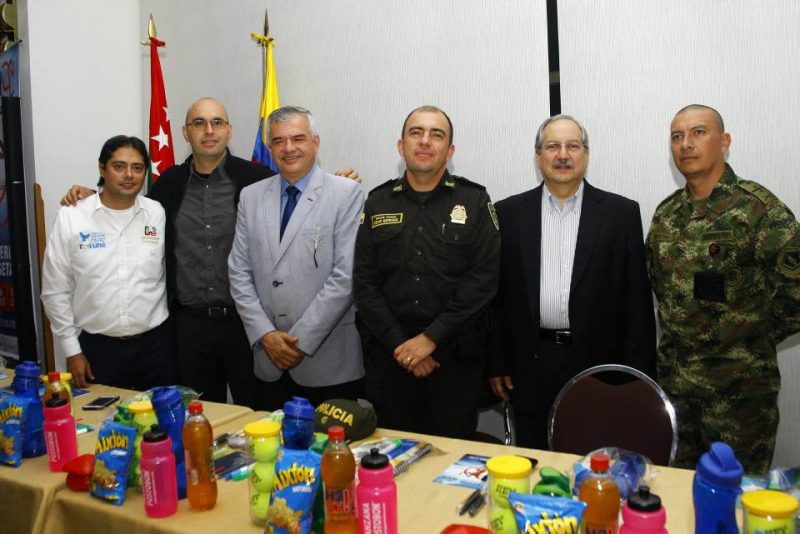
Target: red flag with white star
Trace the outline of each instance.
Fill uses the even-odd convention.
[[[151,81],[151,99],[149,125],[149,153],[151,161],[151,173],[148,187],[156,182],[161,173],[175,164],[172,137],[161,66],[157,48],[166,44],[154,37],[150,37]]]

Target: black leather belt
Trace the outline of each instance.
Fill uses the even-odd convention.
[[[235,307],[210,307],[192,308],[186,307],[184,309],[194,316],[218,319],[238,316],[237,312]]]
[[[539,331],[539,337],[542,339],[546,339],[554,342],[557,344],[569,345],[572,344],[572,334],[570,330],[556,330],[540,328]]]

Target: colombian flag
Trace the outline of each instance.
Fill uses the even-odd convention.
[[[260,107],[258,129],[252,156],[252,161],[269,167],[276,173],[277,168],[268,151],[266,134],[267,130],[267,118],[271,112],[280,107],[277,83],[273,57],[273,50],[274,42],[272,38],[255,34],[251,36],[260,42],[264,49],[264,84]]]

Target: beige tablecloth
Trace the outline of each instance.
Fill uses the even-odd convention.
[[[14,468],[0,465],[0,533],[37,533],[42,531],[47,513],[55,495],[62,489],[66,493],[73,493],[66,488],[66,473],[52,473],[49,469],[46,455],[42,457],[23,459],[22,467]],[[102,385],[92,385],[88,388],[90,393],[74,399],[74,416],[78,422],[98,426],[105,418],[114,413],[115,407],[111,406],[103,410],[93,411],[82,411],[81,406],[100,396],[119,395],[122,399],[136,392]],[[213,426],[222,425],[253,412],[249,407],[208,402],[204,404],[204,410]],[[97,434],[97,430],[78,436],[79,454],[93,453]],[[81,520],[76,520],[73,525],[76,531],[80,531]],[[12,381],[8,378],[0,381],[0,387],[7,385]],[[5,371],[13,377],[13,372]]]
[[[178,512],[169,518],[151,519],[145,517],[141,494],[130,490],[123,507],[108,505],[89,496],[65,490],[58,492],[48,514],[45,527],[46,534],[67,533],[85,534],[107,532],[112,528],[116,532],[188,533],[206,532],[259,533],[264,531],[249,522],[247,481],[232,482],[220,481],[218,485],[219,494],[216,508],[205,512],[191,512],[185,500],[180,502]],[[436,484],[431,481],[466,452],[490,456],[515,453],[538,458],[541,466],[551,466],[566,472],[570,472],[576,456],[545,451],[540,451],[383,430],[380,435],[412,437],[431,441],[437,450],[421,460],[397,479],[400,520],[399,531],[404,534],[437,533],[452,523],[488,526],[488,506],[473,518],[456,515],[455,507],[470,493],[469,489]],[[659,467],[659,474],[653,484],[653,491],[661,496],[667,511],[669,532],[677,533],[691,532],[693,528],[693,512],[691,490],[693,471]],[[240,430],[245,423],[261,418],[265,413],[255,412],[216,428],[215,433]],[[533,480],[537,480],[536,470]]]

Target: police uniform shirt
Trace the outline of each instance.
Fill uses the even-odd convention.
[[[388,181],[371,192],[365,204],[365,213],[358,234],[354,274],[356,301],[362,319],[376,338],[388,349],[393,349],[414,335],[423,332],[439,346],[451,339],[458,330],[470,324],[496,294],[499,264],[499,235],[497,219],[488,194],[483,186],[445,172],[436,188],[428,193],[415,192],[404,177]]]
[[[56,342],[66,357],[82,352],[77,336],[84,330],[90,333],[118,337],[141,334],[161,324],[168,316],[165,289],[164,244],[165,212],[159,203],[138,195],[127,224],[118,224],[114,212],[102,204],[101,195],[97,194],[80,201],[76,206],[64,207],[59,211],[45,251],[42,286],[42,299],[48,315]]]

